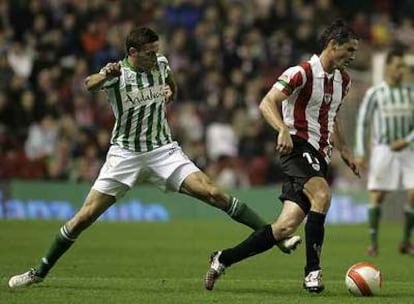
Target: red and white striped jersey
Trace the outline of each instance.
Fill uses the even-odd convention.
[[[288,96],[282,105],[284,123],[289,127],[290,133],[304,139],[320,152],[329,164],[332,148],[330,139],[334,128],[334,121],[343,99],[346,95],[349,89],[350,83],[350,77],[346,72],[336,69],[332,74],[328,74],[324,71],[318,56],[314,55],[310,60],[293,67],[287,69],[278,79],[273,86]]]

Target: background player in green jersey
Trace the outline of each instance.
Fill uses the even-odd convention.
[[[367,187],[370,193],[369,222],[371,244],[368,248],[368,255],[375,257],[378,253],[378,231],[381,212],[380,206],[388,192],[402,189],[408,192],[408,201],[405,207],[405,221],[402,241],[399,249],[401,253],[414,255],[414,246],[410,243],[411,233],[414,226],[414,148],[411,144],[414,140],[414,93],[413,89],[403,84],[406,67],[404,59],[404,53],[397,49],[388,53],[386,60],[384,81],[378,85],[372,86],[367,92],[360,106],[356,134],[356,153],[360,165],[365,167],[367,155],[365,146],[367,142],[372,142]],[[372,134],[372,140],[370,140],[369,134]]]
[[[108,64],[97,73],[86,78],[86,86],[88,90],[102,89],[106,91],[116,119],[112,134],[111,145],[104,164],[82,207],[69,221],[64,224],[38,267],[22,274],[13,276],[9,281],[10,288],[30,285],[42,281],[59,258],[70,248],[81,232],[88,227],[123,194],[136,184],[148,181],[162,190],[179,192],[192,196],[226,212],[231,218],[256,230],[267,223],[246,205],[218,188],[182,151],[180,146],[172,138],[165,114],[167,102],[175,98],[176,88],[167,59],[159,53],[158,35],[152,29],[141,27],[132,30],[126,39],[126,47],[127,57],[122,61]],[[287,253],[298,244],[299,237],[289,238],[279,241],[279,248]]]

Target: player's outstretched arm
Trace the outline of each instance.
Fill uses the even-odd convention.
[[[85,84],[88,91],[92,91],[99,90],[105,82],[115,77],[119,77],[121,74],[121,67],[119,63],[108,63],[106,66],[101,69],[99,73],[96,73],[89,76],[85,79]]]

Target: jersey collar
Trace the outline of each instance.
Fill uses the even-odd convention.
[[[325,78],[325,76],[332,77],[332,74],[333,74],[335,82],[336,81],[340,81],[341,79],[339,70],[335,69],[334,72],[331,74],[326,73],[323,68],[321,63],[320,58],[318,55],[314,54],[309,61],[310,61],[313,70],[314,76],[314,77],[319,78]]]

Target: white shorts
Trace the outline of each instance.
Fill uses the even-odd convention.
[[[92,188],[102,193],[121,198],[127,190],[137,184],[147,182],[152,184],[164,191],[179,191],[181,185],[187,176],[200,170],[183,152],[177,142],[174,142],[148,152],[135,152],[124,149],[116,145],[112,145],[107,153],[106,160]]]
[[[368,175],[368,190],[383,190],[388,191],[401,190],[414,189],[414,147],[408,147],[399,152],[391,151],[390,147],[386,145],[378,145],[373,147],[371,154],[369,174]]]

